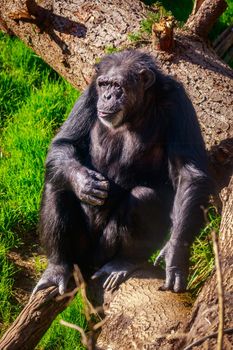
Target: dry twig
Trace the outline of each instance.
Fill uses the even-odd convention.
[[[218,336],[218,332],[218,331],[211,334],[205,336],[197,340],[190,344],[182,350],[190,350],[195,346],[197,346],[201,344],[206,340],[212,338],[216,338]],[[233,328],[229,328],[224,330],[223,329],[223,334],[233,334]]]
[[[217,337],[217,349],[215,350],[222,350],[223,339],[224,321],[224,297],[223,286],[221,269],[221,265],[219,256],[219,252],[216,233],[217,232],[213,231],[212,232],[213,248],[215,256],[216,273],[217,279],[218,300],[219,314],[218,339]]]
[[[61,320],[60,324],[73,329],[77,330],[81,335],[81,340],[83,345],[89,350],[94,350],[98,332],[96,331],[104,324],[105,320],[102,320],[98,314],[97,310],[93,306],[90,302],[87,297],[86,290],[86,285],[81,272],[77,265],[74,265],[74,279],[77,287],[73,291],[69,293],[69,295],[77,292],[77,290],[80,290],[84,306],[84,313],[87,321],[88,327],[88,333],[85,332],[84,329],[77,325]],[[94,321],[92,316],[93,315],[97,316],[101,320],[97,323]],[[68,294],[65,293],[64,296],[59,297],[62,298]]]

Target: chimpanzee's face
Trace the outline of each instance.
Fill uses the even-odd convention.
[[[97,84],[98,100],[97,104],[98,118],[106,125],[110,127],[116,127],[122,124],[124,116],[127,112],[127,108],[129,103],[126,86],[123,76],[113,68],[108,73],[101,75],[97,78]]]
[[[96,86],[98,95],[97,112],[99,120],[108,127],[116,128],[126,122],[133,123],[133,116],[142,108],[145,91],[154,83],[155,78],[153,72],[149,70],[140,70],[139,72],[124,66],[124,64],[117,66],[113,66],[104,71],[97,77]]]

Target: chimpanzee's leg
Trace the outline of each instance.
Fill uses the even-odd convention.
[[[80,203],[72,191],[63,191],[55,190],[50,184],[46,184],[42,200],[40,216],[40,231],[42,243],[48,257],[49,262],[48,266],[34,290],[34,293],[39,290],[51,285],[55,285],[59,287],[60,294],[64,293],[66,286],[72,270],[73,264],[76,263],[80,266],[81,270],[85,267],[85,263],[88,259],[88,250],[90,242],[88,231],[86,227],[84,215]]]
[[[109,275],[104,285],[108,289],[114,288],[120,283],[142,263],[146,261],[149,257],[164,241],[168,232],[170,221],[169,217],[172,194],[169,188],[164,188],[157,191],[148,187],[138,186],[133,189],[128,196],[120,205],[110,219],[103,233],[96,255],[100,264],[106,263],[94,274],[93,278],[97,278],[105,274]]]

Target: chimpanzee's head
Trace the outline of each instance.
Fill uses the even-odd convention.
[[[131,116],[137,112],[142,106],[146,91],[155,83],[155,73],[157,69],[154,61],[151,56],[141,52],[133,50],[129,50],[118,53],[116,53],[106,56],[96,67],[97,71],[96,86],[98,96],[97,109],[98,117],[100,121],[109,127],[115,128],[121,125],[125,122],[130,122]]]

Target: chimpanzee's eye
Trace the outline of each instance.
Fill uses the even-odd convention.
[[[120,84],[118,82],[114,82],[113,84],[115,88],[119,88],[117,89],[121,88]]]
[[[107,86],[108,84],[108,82],[103,80],[99,80],[98,82],[98,86],[101,87]]]

